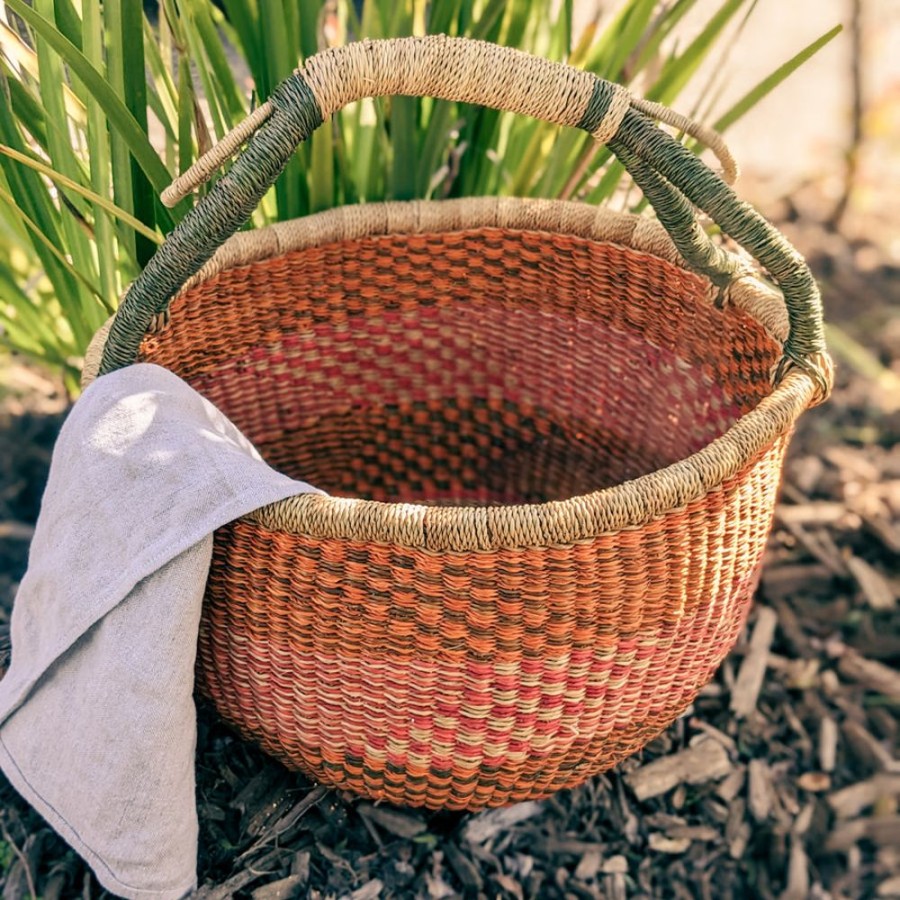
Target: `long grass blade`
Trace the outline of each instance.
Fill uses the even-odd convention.
[[[429,34],[453,34],[453,26],[459,15],[462,4],[461,0],[434,0],[427,7],[427,29]]]
[[[0,154],[15,160],[46,176],[60,186],[68,189],[89,201],[105,213],[114,217],[141,234],[148,240],[156,244],[162,243],[162,236],[150,229],[139,220],[117,206],[105,196],[87,188],[38,160],[4,145],[0,144]]]
[[[3,70],[7,77],[6,83],[9,89],[12,112],[19,123],[30,135],[33,140],[45,153],[49,153],[49,143],[47,133],[47,124],[45,111],[37,99],[17,79],[9,77],[10,73],[3,63]]]
[[[0,20],[0,58],[4,59],[8,67],[15,72],[21,72],[35,83],[40,81],[37,56],[34,50],[3,22]],[[84,105],[67,83],[62,86],[67,114],[79,127],[85,123],[85,112]]]
[[[698,35],[681,54],[668,61],[659,77],[646,94],[647,98],[666,104],[671,103],[689,82],[707,56],[724,29],[738,12],[746,0],[726,0]]]
[[[194,118],[195,104],[189,62],[185,57],[181,57],[178,66],[178,89],[179,93],[178,110],[178,172],[184,172],[190,166],[194,158],[193,151],[192,129]]]
[[[41,102],[45,109],[49,120],[60,125],[60,129],[52,129],[48,132],[49,154],[54,168],[72,180],[78,179],[81,174],[72,151],[72,138],[68,126],[62,88],[66,80],[60,59],[44,41],[38,39],[36,43],[41,91]],[[74,270],[84,273],[86,280],[96,280],[95,266],[87,236],[76,219],[68,213],[65,206],[61,206],[60,224],[63,238],[74,265]],[[48,18],[54,15],[54,0],[36,0],[35,10]],[[80,309],[89,310],[93,307],[85,294],[77,298]]]
[[[743,96],[715,121],[714,126],[718,131],[723,131],[743,116],[803,64],[838,35],[843,29],[843,25],[837,25],[810,44],[760,82]]]
[[[297,33],[289,34],[285,24],[285,10],[281,0],[259,0],[259,17],[261,28],[261,45],[265,47],[266,79],[261,88],[263,96],[267,96],[278,83],[290,74],[297,62],[295,46],[299,42]],[[279,216],[286,219],[306,214],[309,204],[308,187],[303,169],[296,154],[276,184],[276,194]]]
[[[113,131],[122,137],[129,151],[133,154],[148,177],[155,191],[160,192],[171,182],[171,177],[137,121],[100,73],[91,65],[81,52],[68,41],[43,17],[37,14],[21,0],[3,0],[8,6],[19,15],[58,53],[91,93],[103,109]],[[164,216],[159,222],[167,231],[173,224],[170,216]],[[119,203],[124,208],[128,208],[125,204]]]
[[[74,45],[83,50],[82,20],[72,0],[54,0],[53,8],[55,21],[61,33]]]
[[[148,135],[147,102],[143,30],[143,11],[141,5],[127,0],[106,0],[106,4],[120,6],[120,13],[116,18],[119,29],[118,38],[124,51],[122,55],[122,75],[123,99],[126,107],[132,115],[146,139]],[[152,228],[155,224],[155,193],[149,180],[136,158],[131,154],[132,191],[134,199],[133,210],[135,216]],[[156,247],[140,235],[136,235],[136,249],[138,261],[142,267],[152,257]],[[115,43],[118,36],[113,32],[110,36],[110,44]]]
[[[88,141],[90,148],[91,183],[94,189],[89,193],[94,204],[94,229],[97,252],[101,294],[107,307],[114,307],[119,289],[115,242],[115,229],[110,215],[112,206],[118,212],[120,221],[134,228],[135,224],[143,225],[134,217],[114,205],[108,198],[112,193],[109,142],[103,110],[92,98],[88,98]],[[103,66],[103,26],[99,0],[82,0],[83,22],[83,48],[86,58],[100,71]],[[49,177],[51,172],[43,172]]]
[[[149,22],[145,17],[143,35],[146,61],[154,90],[147,96],[150,100],[155,93],[158,103],[158,107],[164,114],[157,113],[168,134],[174,134],[177,120],[177,91],[165,59],[171,59],[172,49],[170,41],[171,35],[165,16],[161,15],[158,28],[159,34],[155,35]],[[91,59],[96,68],[101,69],[98,61]]]
[[[642,71],[656,59],[664,42],[674,31],[679,22],[684,18],[696,4],[697,0],[677,0],[674,4],[665,8],[659,15],[654,24],[650,27],[649,32],[643,40],[639,51],[634,60],[634,69],[636,73]]]
[[[266,51],[261,44],[259,37],[259,13],[256,0],[222,0],[222,5],[226,12],[227,18],[231,25],[232,32],[239,43],[239,46],[259,89],[261,84],[260,76],[264,68]]]
[[[213,20],[212,7],[205,2],[198,0],[190,0],[186,7],[190,10],[190,15],[186,22],[186,31],[196,30],[196,45],[201,46],[209,67],[211,89],[229,127],[246,116],[247,110],[244,98],[237,84],[232,66],[226,55],[222,39]]]
[[[21,212],[23,222],[36,239],[60,264],[73,279],[82,285],[98,299],[102,302],[102,296],[98,287],[94,284],[81,272],[74,268],[62,252],[55,246],[53,242],[42,230],[35,221]],[[9,204],[16,204],[13,196],[4,189],[0,187],[0,199]]]
[[[60,214],[50,198],[46,186],[35,172],[23,167],[4,156],[0,156],[0,165],[5,181],[4,193],[23,220],[31,221],[47,241],[32,239],[33,232],[27,232],[34,251],[57,296],[66,316],[73,318],[72,329],[77,330],[81,321],[79,283],[48,249],[48,245],[54,249],[64,245],[61,234]],[[13,118],[8,92],[4,89],[5,78],[0,77],[0,142],[25,154],[27,148]],[[81,336],[89,337],[85,328]]]
[[[59,344],[59,337],[50,324],[53,320],[46,313],[41,304],[34,302],[19,285],[16,274],[5,266],[0,266],[0,314],[9,330],[18,333],[14,335],[14,342],[30,353],[46,353]]]

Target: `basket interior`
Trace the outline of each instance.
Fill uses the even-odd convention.
[[[143,342],[142,358],[173,369],[226,413],[274,467],[336,495],[397,502],[503,504],[540,502],[579,495],[651,472],[700,450],[767,395],[779,347],[756,321],[738,310],[713,307],[704,280],[656,257],[621,246],[561,234],[479,227],[468,231],[366,237],[299,250],[224,271],[182,294],[173,304],[170,327]]]

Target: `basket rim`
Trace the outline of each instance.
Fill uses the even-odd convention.
[[[436,506],[303,494],[260,508],[242,519],[270,530],[308,536],[382,543],[433,551],[489,551],[570,544],[625,529],[634,529],[701,498],[741,472],[790,431],[796,419],[813,402],[818,388],[804,371],[793,369],[752,409],[702,449],[667,466],[625,482],[563,500],[494,506]],[[572,201],[485,197],[430,201],[397,201],[340,207],[232,236],[182,288],[179,295],[226,270],[301,249],[334,242],[403,233],[468,232],[489,227],[563,234],[620,245],[691,271],[657,220]],[[718,297],[750,314],[781,344],[787,336],[787,314],[780,291],[763,281],[742,254],[739,276],[721,293],[704,277],[692,272],[706,284],[710,304]],[[95,335],[85,357],[82,383],[84,387],[96,377],[112,317]]]

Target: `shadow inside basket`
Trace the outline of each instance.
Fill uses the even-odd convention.
[[[704,448],[771,391],[770,372],[780,349],[761,326],[740,310],[715,308],[704,279],[657,257],[622,246],[565,235],[481,227],[464,232],[366,237],[298,250],[225,271],[189,289],[173,303],[170,327],[144,343],[143,359],[172,368],[225,412],[275,468],[335,495],[391,502],[469,505],[536,503],[578,496],[655,471]]]

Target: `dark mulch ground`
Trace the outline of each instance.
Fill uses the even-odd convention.
[[[888,376],[874,380],[873,358],[859,357],[855,369],[844,363],[832,402],[805,417],[793,445],[759,600],[744,638],[691,710],[643,753],[607,775],[547,801],[476,815],[432,815],[374,806],[318,788],[283,769],[218,725],[207,709],[201,712],[198,769],[202,831],[200,869],[203,897],[251,896],[255,898],[497,897],[512,898],[738,897],[825,898],[900,897],[900,763],[898,759],[900,535],[900,391]],[[0,417],[0,600],[5,618],[21,571],[62,406],[49,384],[24,369],[33,382],[23,398],[7,394]],[[900,377],[900,273],[883,264],[877,251],[812,226],[791,229],[823,280],[829,317]],[[0,863],[3,898],[100,896],[101,892],[82,864],[4,782],[0,786]]]

